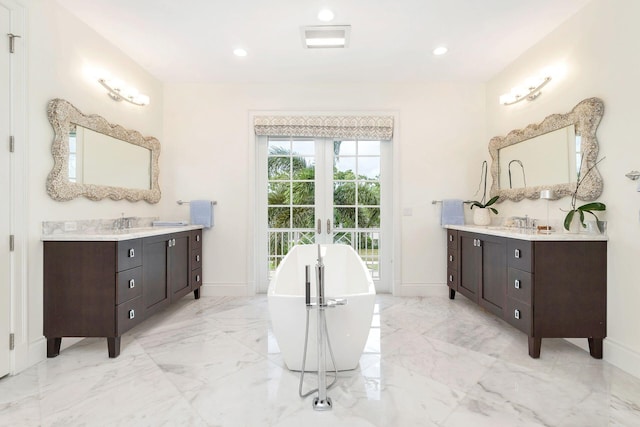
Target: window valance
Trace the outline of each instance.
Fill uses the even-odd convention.
[[[393,116],[254,116],[254,134],[262,136],[284,136],[348,138],[386,140],[392,139],[394,122]]]

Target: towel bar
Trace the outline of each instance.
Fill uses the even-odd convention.
[[[177,203],[178,205],[189,204],[191,203],[187,201],[178,200]],[[212,201],[211,204],[213,205],[217,205],[217,201]]]
[[[432,200],[432,204],[434,205],[440,203],[442,203],[442,200]],[[464,204],[468,204],[473,203],[472,201],[463,201]]]

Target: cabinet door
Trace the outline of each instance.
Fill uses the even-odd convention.
[[[507,278],[506,239],[486,235],[481,237],[480,242],[480,247],[482,255],[482,272],[480,278],[479,304],[489,311],[502,318],[506,300],[506,288]]]
[[[191,291],[190,279],[191,273],[190,265],[191,255],[189,248],[190,232],[185,232],[172,235],[172,245],[169,250],[170,267],[169,270],[169,278],[172,300],[177,300]]]
[[[481,253],[479,247],[477,247],[478,235],[464,232],[458,232],[459,263],[460,269],[458,273],[459,278],[458,287],[458,291],[470,299],[477,302],[478,285],[479,281],[481,265]]]
[[[169,249],[168,242],[171,236],[163,235],[143,239],[143,300],[146,316],[166,306],[170,301],[170,295],[168,285]]]

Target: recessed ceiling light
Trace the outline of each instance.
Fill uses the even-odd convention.
[[[331,10],[327,9],[322,9],[318,14],[318,19],[324,22],[329,22],[333,20],[334,18],[334,14]]]
[[[346,25],[339,26],[333,25],[325,25],[323,26],[318,26],[302,27],[301,31],[303,46],[310,49],[317,48],[345,48],[349,45],[350,26]]]
[[[241,48],[236,48],[238,49],[234,49],[233,54],[239,57],[243,57],[247,56],[247,52],[246,50]]]
[[[441,46],[439,47],[438,47],[433,50],[433,54],[437,56],[443,55],[443,54],[447,53],[448,49],[446,47],[442,46]]]

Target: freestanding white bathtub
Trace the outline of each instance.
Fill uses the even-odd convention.
[[[369,334],[375,301],[375,289],[371,275],[365,264],[351,246],[338,244],[321,245],[325,277],[325,295],[327,299],[342,298],[348,300],[346,305],[326,309],[326,320],[330,340],[338,370],[351,370],[357,367]],[[277,269],[268,287],[268,302],[272,328],[287,367],[291,370],[301,371],[304,344],[306,312],[305,297],[305,266],[310,264],[311,292],[313,303],[316,296],[316,269],[318,250],[317,245],[297,245],[290,250]],[[305,371],[317,371],[317,309],[310,310],[308,346]],[[329,353],[326,350],[327,361],[326,370],[334,370]]]

